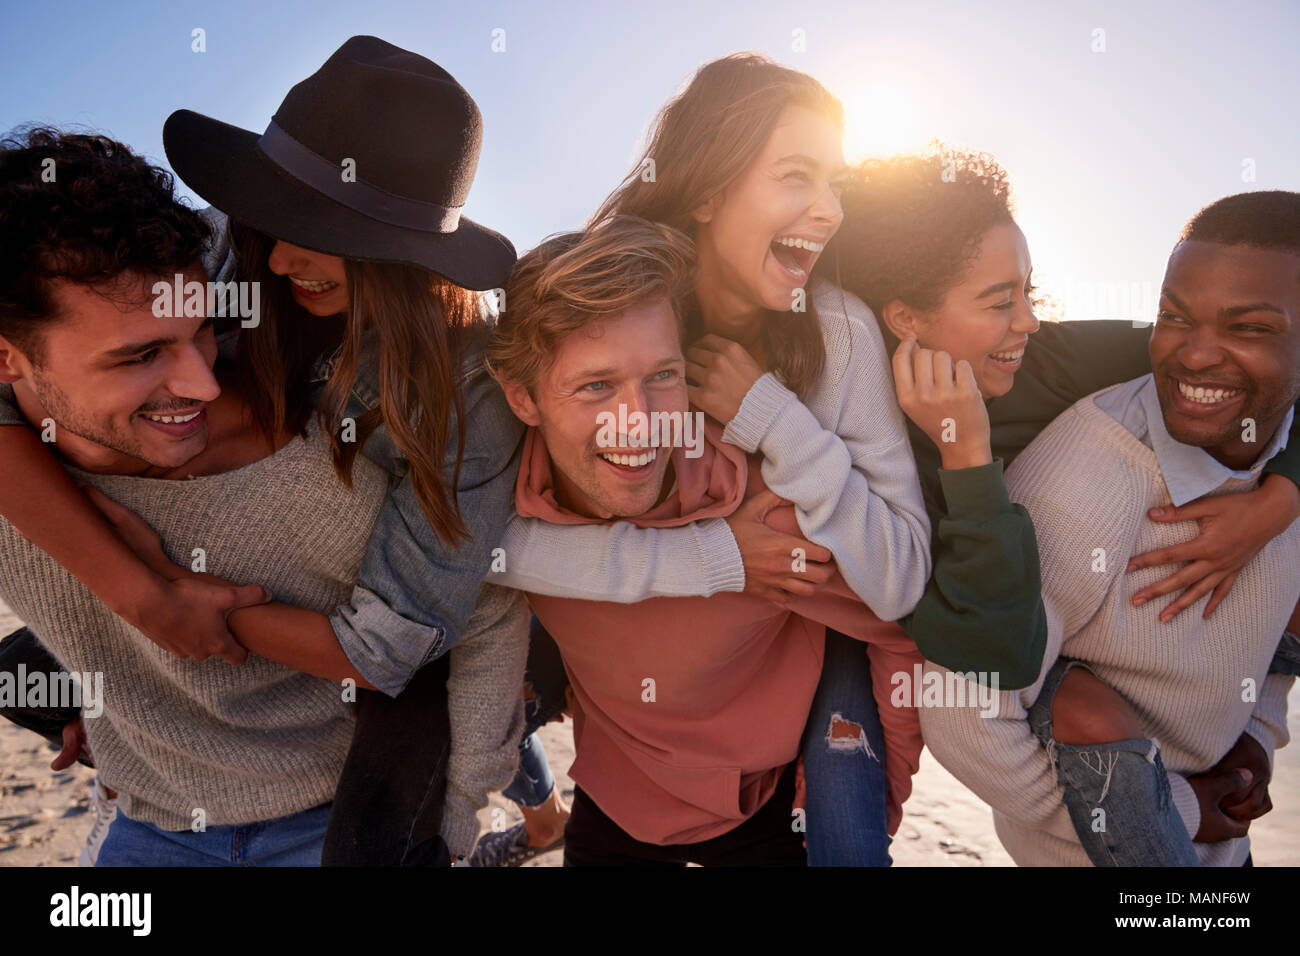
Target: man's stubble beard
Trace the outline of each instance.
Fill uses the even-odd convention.
[[[152,461],[144,456],[138,440],[101,429],[97,424],[74,408],[59,387],[41,375],[39,371],[33,370],[33,389],[46,413],[55,423],[55,441],[57,445],[58,431],[64,430],[78,437],[128,457],[143,461],[156,467],[169,467],[169,463]]]

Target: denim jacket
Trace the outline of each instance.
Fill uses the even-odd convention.
[[[465,405],[465,444],[457,493],[460,515],[472,539],[452,549],[440,539],[421,511],[406,461],[382,424],[367,439],[361,453],[391,473],[390,491],[373,530],[351,599],[332,614],[329,620],[344,651],[358,671],[378,689],[395,697],[420,668],[448,651],[458,641],[477,602],[479,589],[512,512],[514,483],[521,458],[524,426],[512,413],[500,388],[483,367],[483,350],[490,325],[486,320],[472,337],[459,376]],[[378,355],[369,339],[359,355],[357,375],[343,414],[355,420],[378,405]],[[449,486],[454,476],[457,428],[454,410],[442,472]],[[339,353],[319,359],[313,374],[317,400],[338,359]]]
[[[465,445],[457,493],[460,515],[472,539],[450,549],[436,534],[421,512],[405,459],[382,424],[367,439],[361,453],[390,473],[390,490],[370,538],[352,597],[330,616],[331,624],[344,652],[360,673],[379,690],[395,697],[420,668],[456,645],[477,603],[479,588],[513,511],[513,488],[522,452],[524,427],[511,411],[498,385],[485,370],[482,353],[497,315],[490,294],[480,295],[480,322],[467,343],[459,381],[465,399]],[[374,338],[366,337],[357,364],[357,373],[343,415],[354,420],[379,405],[378,352]],[[213,281],[234,279],[234,253],[229,247],[225,215],[210,206],[199,213],[212,225],[213,241],[204,249],[203,266]],[[313,371],[314,401],[318,399],[340,356],[342,348],[318,360]],[[454,478],[457,428],[454,411],[442,473],[449,486]],[[236,327],[223,343],[223,351],[234,346]]]

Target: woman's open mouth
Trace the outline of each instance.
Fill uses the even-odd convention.
[[[998,367],[1006,371],[1014,371],[1019,368],[1022,363],[1025,347],[1021,346],[1020,348],[1006,351],[990,353],[989,357]]]
[[[782,270],[796,283],[801,284],[806,280],[817,257],[824,248],[824,243],[803,237],[781,236],[771,242],[770,247],[773,257]]]

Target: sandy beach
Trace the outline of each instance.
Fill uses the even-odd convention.
[[[0,866],[74,866],[92,824],[88,810],[93,772],[79,765],[56,775],[48,769],[55,752],[41,737],[0,720]],[[926,750],[891,851],[896,866],[1009,866],[1013,863],[996,838],[989,808],[942,768]],[[1275,810],[1252,825],[1252,852],[1257,866],[1300,866],[1300,749],[1293,746],[1279,752],[1270,791]],[[572,723],[568,720],[545,727],[541,733],[561,793],[571,797],[573,783],[566,773],[573,760]],[[494,808],[503,808],[508,826],[522,819],[512,804],[496,793],[479,816],[484,832],[490,828]],[[1290,697],[1289,725],[1293,738],[1300,729],[1300,684]],[[9,633],[21,622],[0,602],[0,637]],[[560,866],[563,851],[555,850],[525,864],[531,866]]]

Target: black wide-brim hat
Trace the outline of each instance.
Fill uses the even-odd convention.
[[[164,150],[175,173],[199,196],[230,216],[274,238],[323,253],[358,260],[408,263],[426,268],[463,287],[479,291],[503,287],[517,254],[507,238],[461,215],[477,165],[482,133],[481,116],[472,98],[446,71],[427,59],[370,36],[347,40],[315,74],[291,88],[264,134],[246,130],[185,109],[174,112],[163,125]]]

